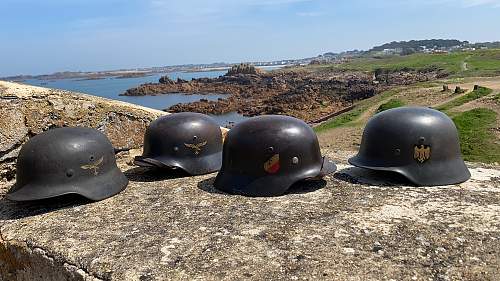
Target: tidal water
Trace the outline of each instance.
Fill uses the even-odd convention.
[[[172,79],[176,80],[178,78],[188,80],[205,77],[212,78],[224,75],[227,71],[210,71],[208,72],[173,72],[165,74],[158,74],[150,76],[134,78],[120,78],[109,77],[104,79],[92,80],[69,79],[49,80],[28,79],[23,82],[30,85],[80,92],[101,97],[127,102],[151,108],[162,110],[179,103],[187,103],[197,101],[201,99],[215,100],[226,97],[223,95],[210,94],[206,95],[186,95],[182,93],[152,96],[119,96],[128,89],[144,83],[152,83],[157,82],[161,76],[167,75]],[[211,115],[221,126],[225,126],[232,122],[236,123],[247,118],[235,112],[221,115]]]

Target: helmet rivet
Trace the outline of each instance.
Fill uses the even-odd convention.
[[[68,169],[66,172],[66,176],[69,178],[71,178],[74,174],[74,170],[72,169]]]
[[[293,157],[292,160],[292,164],[297,165],[299,162],[299,158],[297,157]]]
[[[173,149],[176,153],[179,149],[176,145]]]

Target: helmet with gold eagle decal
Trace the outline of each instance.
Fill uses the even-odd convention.
[[[228,132],[223,149],[223,162],[222,167],[215,180],[215,187],[229,193],[250,196],[277,196],[282,195],[295,183],[302,180],[320,177],[335,171],[336,167],[334,163],[321,156],[318,140],[316,135],[309,125],[298,119],[286,116],[269,115],[250,118],[238,124]]]
[[[186,113],[176,113],[163,116],[152,122],[147,129],[144,138],[144,144],[143,155],[136,157],[134,163],[139,166],[173,169],[181,169],[192,175],[199,175],[214,172],[220,169],[222,160],[222,132],[220,127],[213,119],[206,115],[198,113],[184,112]]]
[[[17,160],[16,183],[7,193],[6,198],[15,201],[27,201],[45,199],[68,194],[78,194],[91,200],[98,201],[112,196],[124,190],[129,182],[117,166],[113,146],[105,135],[95,129],[85,128],[56,128],[42,133],[33,137],[26,142],[21,149]]]
[[[349,159],[349,163],[356,166],[373,170],[390,171],[403,175],[416,185],[423,186],[448,185],[464,182],[470,178],[470,174],[462,158],[457,130],[452,120],[442,112],[433,109],[421,107],[401,107],[384,111],[372,117],[365,127],[359,152],[355,157]]]

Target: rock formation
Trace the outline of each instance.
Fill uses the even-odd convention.
[[[203,113],[218,114],[231,112],[235,111],[247,116],[252,116],[264,114],[285,114],[297,117],[307,121],[317,119],[351,105],[354,101],[372,96],[385,87],[374,84],[370,75],[363,73],[339,73],[335,75],[310,75],[288,71],[282,72],[259,74],[242,74],[226,75],[212,79],[206,78],[194,79],[190,81],[173,81],[167,77],[161,79],[161,83],[153,84],[149,83],[126,91],[123,95],[152,95],[173,93],[220,94],[228,94],[227,98],[214,101],[202,100],[191,103],[174,105],[166,110],[170,112],[194,111]]]
[[[259,74],[263,73],[261,70],[250,64],[246,64],[242,63],[242,64],[232,66],[227,73],[226,76],[231,76],[241,74]]]
[[[159,83],[149,83],[127,90],[123,95],[137,96],[176,93],[195,94],[228,94],[227,98],[214,101],[202,100],[186,104],[177,104],[165,110],[172,112],[192,111],[204,113],[218,114],[236,111],[247,116],[252,116],[264,114],[285,114],[300,118],[308,121],[315,120],[352,105],[353,101],[368,98],[390,87],[398,85],[405,85],[438,78],[445,74],[435,70],[423,71],[398,71],[378,70],[373,74],[362,72],[317,72],[313,73],[293,71],[277,71],[266,73],[260,73],[253,66],[244,64],[231,67],[226,75],[214,79],[204,78],[194,79],[190,81],[180,80],[174,81],[166,76],[161,78]]]

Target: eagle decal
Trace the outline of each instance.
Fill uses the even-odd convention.
[[[94,170],[94,175],[98,176],[98,171],[100,166],[103,162],[103,157],[102,157],[95,162],[87,165],[85,165],[81,166],[82,169],[87,170]]]
[[[429,159],[431,155],[431,150],[430,146],[421,144],[419,145],[415,145],[414,150],[414,159],[420,163],[423,163]]]
[[[195,155],[201,154],[200,153],[202,149],[207,143],[207,141],[204,141],[204,142],[196,144],[194,144],[184,143],[185,146],[189,148],[193,149]]]

